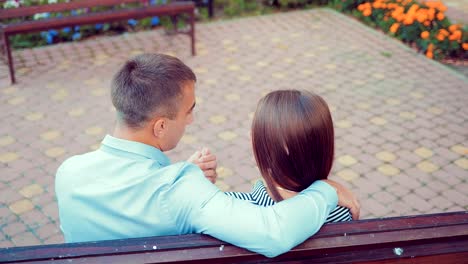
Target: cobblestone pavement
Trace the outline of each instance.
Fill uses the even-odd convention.
[[[450,19],[451,20],[455,22],[460,23],[467,25],[468,23],[468,0],[443,0],[443,3],[448,7],[447,11],[447,15]]]
[[[468,80],[463,76],[414,52],[402,44],[351,19],[327,9],[311,10],[201,24],[197,25],[197,57],[190,56],[188,38],[184,36],[168,36],[161,30],[110,37],[15,52],[18,80],[16,85],[9,84],[5,65],[0,66],[0,115],[3,124],[0,128],[0,247],[62,242],[54,190],[54,174],[60,163],[69,156],[96,149],[104,135],[112,131],[115,113],[109,99],[109,82],[113,73],[130,56],[144,52],[161,52],[176,55],[192,67],[198,76],[196,121],[190,127],[176,150],[168,154],[175,161],[187,158],[198,148],[208,145],[218,156],[220,181],[216,184],[223,190],[247,191],[259,176],[252,157],[249,140],[249,129],[253,112],[259,98],[270,90],[289,88],[312,90],[322,95],[330,103],[336,128],[336,160],[331,178],[343,183],[359,195],[362,203],[362,218],[370,218],[464,210],[468,210]]]

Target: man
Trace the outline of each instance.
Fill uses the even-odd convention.
[[[163,152],[175,148],[183,134],[186,126],[193,122],[193,110],[195,106],[195,76],[191,69],[174,57],[157,54],[144,54],[129,60],[115,75],[112,82],[112,101],[117,110],[117,124],[113,134],[105,137],[100,148],[96,151],[68,158],[58,169],[56,177],[56,190],[62,231],[67,242],[73,242],[151,236],[203,233],[270,257],[284,253],[318,231],[330,211],[336,206],[337,200],[336,188],[341,200],[350,202],[341,204],[358,210],[358,204],[347,190],[332,182],[334,188],[322,181],[318,181],[295,197],[270,207],[261,207],[227,196],[206,179],[201,169],[192,163],[184,162],[172,164]],[[213,172],[216,166],[211,155],[205,150],[192,157],[214,182]]]

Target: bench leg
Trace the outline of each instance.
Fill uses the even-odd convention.
[[[16,82],[14,73],[14,69],[13,60],[12,58],[10,46],[9,39],[8,35],[4,34],[3,33],[3,37],[5,52],[7,57],[7,61],[9,68],[11,83],[13,84]]]
[[[194,56],[196,55],[195,44],[195,15],[194,10],[190,15],[190,28],[191,46],[192,56]]]
[[[214,12],[213,8],[213,4],[214,0],[208,0],[208,13],[210,18],[213,18]]]

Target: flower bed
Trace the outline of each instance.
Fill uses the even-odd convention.
[[[411,45],[431,59],[456,58],[468,58],[468,27],[457,24],[452,24],[445,15],[447,8],[441,1],[419,2],[411,0],[334,0],[334,6],[338,9],[345,12],[350,12],[361,20],[368,24],[379,28],[391,35]]]

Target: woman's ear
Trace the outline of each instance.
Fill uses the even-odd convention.
[[[167,123],[165,119],[163,118],[159,118],[154,122],[153,129],[153,133],[156,138],[162,138],[165,134],[166,129],[167,125]]]

